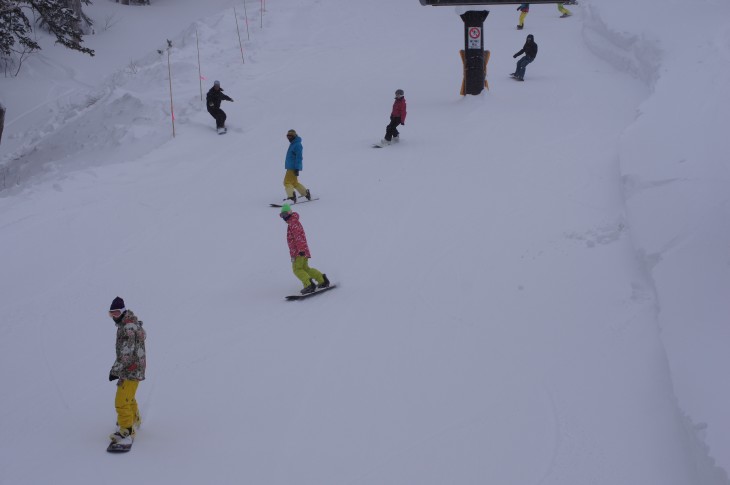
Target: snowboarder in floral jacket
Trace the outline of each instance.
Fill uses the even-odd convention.
[[[136,317],[132,311],[125,308],[124,300],[117,296],[110,306],[109,315],[114,321],[117,328],[116,337],[116,359],[109,373],[109,381],[118,380],[115,401],[118,430],[109,437],[115,442],[120,443],[131,442],[135,432],[141,423],[140,415],[135,396],[139,382],[145,379],[146,361],[145,341],[146,333],[143,327],[143,322]]]
[[[287,224],[287,241],[289,249],[293,272],[302,283],[304,287],[301,291],[302,295],[314,292],[318,288],[322,289],[328,287],[330,283],[326,275],[308,265],[308,261],[311,256],[308,246],[306,236],[302,225],[299,221],[299,214],[292,211],[290,204],[284,204],[281,209],[280,216]]]

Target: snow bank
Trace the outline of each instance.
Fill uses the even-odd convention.
[[[688,422],[686,426],[698,470],[704,470],[708,483],[727,483],[727,475],[702,456],[707,452],[701,439],[706,439],[711,453],[726,470],[730,467],[730,420],[726,411],[730,406],[730,393],[718,383],[724,382],[730,359],[726,346],[730,339],[730,331],[725,323],[730,312],[728,258],[730,243],[730,229],[725,223],[730,215],[730,198],[728,194],[730,139],[726,134],[730,121],[730,94],[726,88],[730,81],[730,69],[726,63],[730,49],[730,9],[727,4],[709,3],[671,15],[642,16],[631,2],[623,1],[608,5],[587,5],[584,38],[593,52],[616,67],[642,79],[651,89],[651,94],[642,104],[636,121],[626,129],[621,142],[620,169],[624,181],[627,211],[632,239],[653,281],[657,299],[657,317],[667,351],[679,404],[692,419],[708,423],[695,426]]]
[[[130,60],[128,64],[111,75],[98,87],[85,90],[73,90],[44,106],[46,121],[26,133],[21,146],[0,158],[0,194],[6,196],[22,190],[29,183],[37,183],[45,179],[44,175],[51,174],[55,178],[61,178],[70,172],[101,165],[117,163],[134,159],[165,143],[172,137],[169,81],[166,46],[161,44],[158,49],[152,49],[144,58]],[[185,122],[200,111],[200,96],[197,82],[198,66],[195,56],[196,30],[202,44],[212,43],[216,33],[215,27],[223,19],[230,20],[233,11],[225,11],[217,15],[192,24],[179,35],[173,38],[170,53],[173,91],[176,121]],[[122,151],[114,149],[123,145],[130,149]]]

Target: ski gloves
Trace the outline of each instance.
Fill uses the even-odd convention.
[[[109,376],[109,380],[110,382],[115,380],[118,379],[118,376],[114,375],[110,372]]]

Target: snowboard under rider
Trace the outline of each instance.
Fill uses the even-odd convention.
[[[137,318],[131,310],[125,308],[124,300],[117,296],[112,303],[108,314],[113,320],[117,328],[116,333],[116,359],[109,373],[109,381],[118,380],[115,401],[118,428],[109,438],[115,443],[131,445],[136,431],[142,422],[135,396],[139,382],[145,379],[146,361],[145,341],[146,333],[143,327],[143,322]]]
[[[303,169],[303,151],[302,140],[295,130],[291,129],[286,134],[289,144],[285,159],[285,169],[286,171],[283,183],[286,193],[287,199],[291,200],[291,203],[296,203],[297,198],[295,191],[298,191],[300,195],[307,198],[307,200],[311,200],[310,190],[298,181],[299,172]]]
[[[526,40],[526,41],[522,49],[513,55],[513,59],[523,54],[525,55],[517,62],[516,71],[510,75],[520,81],[524,81],[526,66],[535,60],[538,50],[538,45],[534,42],[534,38],[532,34],[528,34]]]
[[[308,261],[311,256],[308,246],[306,236],[302,225],[299,221],[299,214],[292,211],[290,204],[284,204],[281,209],[280,216],[287,224],[287,241],[292,264],[292,269],[294,274],[302,283],[304,287],[301,291],[301,294],[308,294],[313,292],[317,289],[323,289],[329,287],[330,283],[326,275],[322,273],[318,270],[309,266]]]
[[[227,117],[225,112],[220,107],[222,100],[233,102],[234,100],[222,92],[223,90],[220,85],[220,81],[216,80],[212,88],[207,93],[206,98],[207,110],[216,121],[216,127],[219,132],[226,130],[225,123]]]
[[[406,106],[406,101],[404,97],[404,91],[398,88],[395,92],[395,101],[394,101],[390,117],[390,122],[386,128],[386,132],[385,136],[381,142],[382,145],[390,145],[392,142],[399,143],[399,133],[397,129],[398,125],[405,125],[406,113],[407,115]]]

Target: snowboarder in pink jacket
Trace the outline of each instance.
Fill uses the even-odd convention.
[[[390,117],[390,122],[386,128],[386,132],[385,136],[381,142],[382,145],[389,145],[393,142],[399,142],[399,133],[397,129],[398,125],[405,125],[405,121],[407,112],[406,107],[406,101],[404,97],[404,92],[401,88],[395,91],[395,99]]]
[[[330,283],[326,275],[308,265],[308,261],[311,256],[308,246],[305,232],[302,225],[299,221],[299,214],[292,211],[290,204],[284,204],[281,209],[280,216],[287,224],[287,239],[292,265],[293,272],[302,283],[304,287],[301,291],[302,294],[312,293],[317,289],[321,289],[329,287]]]

